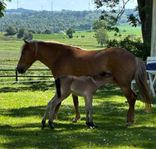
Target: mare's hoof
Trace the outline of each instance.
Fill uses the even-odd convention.
[[[73,123],[77,123],[77,119],[73,118],[72,121]]]
[[[91,127],[91,129],[96,127],[93,122],[86,122],[86,124],[90,129]]]
[[[42,120],[41,125],[42,123],[42,128],[43,130],[45,126],[46,128],[46,121],[44,120]]]
[[[73,123],[77,123],[77,121],[81,118],[73,118],[72,121]]]
[[[73,121],[71,122],[76,123],[79,119],[80,121],[80,116],[77,116],[71,120]]]
[[[127,122],[126,125],[126,127],[129,127],[133,125],[133,123],[131,122]]]
[[[54,123],[50,121],[48,121],[49,127],[52,129],[56,128],[54,127]]]

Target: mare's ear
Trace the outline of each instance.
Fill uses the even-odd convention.
[[[28,41],[24,39],[24,41],[27,45],[29,42]]]

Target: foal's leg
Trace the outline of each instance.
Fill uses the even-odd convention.
[[[71,121],[76,122],[78,122],[76,121],[80,119],[79,105],[78,96],[76,96],[72,94],[74,106],[76,114],[74,119]]]
[[[126,97],[128,101],[129,107],[127,114],[127,126],[129,126],[133,124],[134,122],[134,113],[135,107],[136,97],[137,97],[135,93],[132,91],[130,87],[122,87],[123,92]]]
[[[57,95],[55,95],[48,103],[46,109],[46,110],[42,119],[42,123],[41,121],[42,125],[42,127],[43,129],[46,125],[46,120],[49,114],[51,103],[56,97],[57,99]]]
[[[56,111],[56,107],[66,98],[62,97],[59,97],[61,98],[56,98],[52,100],[50,107],[49,111],[50,109],[49,114],[49,122],[48,122],[50,127],[53,129],[54,127],[53,121],[55,117]]]
[[[93,120],[92,113],[93,115],[92,101],[92,96],[87,96],[86,98],[85,96],[85,101],[86,115],[86,125],[91,128],[95,127],[94,122],[93,124]]]
[[[61,102],[56,106],[54,114],[54,119],[58,118],[57,117],[57,114],[61,105]]]

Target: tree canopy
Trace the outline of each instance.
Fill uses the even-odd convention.
[[[73,28],[75,31],[80,30],[78,31],[87,30],[91,30],[93,26],[92,26],[94,21],[98,19],[101,13],[101,11],[100,10],[92,11],[71,11],[67,10],[57,11],[50,12],[52,11],[37,11],[22,9],[17,9],[15,10],[6,10],[5,16],[0,19],[0,31],[4,32],[8,26],[15,26],[19,31],[22,27],[23,28],[30,31],[34,33],[56,33],[62,31],[66,32],[65,31],[70,28]],[[118,22],[121,24],[127,23],[126,20],[128,15],[135,11],[131,9],[127,9],[123,15],[121,20]],[[105,21],[103,21],[104,25]]]
[[[0,17],[4,16],[4,12],[6,7],[6,3],[4,2],[8,1],[12,1],[10,0],[1,0],[0,3]]]
[[[141,24],[142,34],[143,40],[145,47],[144,51],[146,56],[148,56],[150,55],[151,37],[151,31],[152,25],[151,27],[152,21],[152,10],[153,0],[137,0],[138,5],[136,9],[139,13],[139,17],[135,15],[133,14],[135,13],[130,14],[127,21],[128,22],[133,26],[138,26],[136,25]],[[96,3],[97,8],[102,8],[103,10],[100,19],[102,19],[108,22],[107,28],[109,29],[118,31],[117,27],[116,26],[119,20],[123,14],[125,10],[125,7],[130,0],[95,0],[95,5]],[[117,8],[121,8],[119,9],[117,11]],[[111,11],[106,11],[109,10]]]

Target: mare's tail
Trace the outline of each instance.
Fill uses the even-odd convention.
[[[61,96],[61,83],[60,78],[57,78],[55,81],[56,88],[56,92],[59,99]]]
[[[136,63],[137,67],[136,65],[135,80],[136,82],[140,92],[144,100],[145,104],[145,110],[148,112],[152,111],[151,110],[151,98],[149,92],[149,88],[147,82],[147,77],[146,68],[144,63],[141,59],[137,58],[136,59]]]

